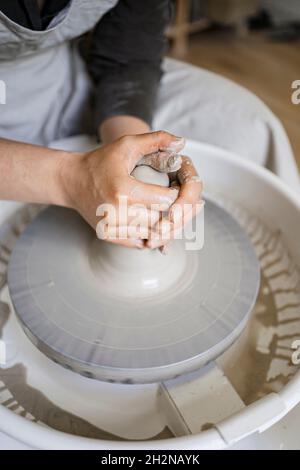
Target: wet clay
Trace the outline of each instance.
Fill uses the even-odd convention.
[[[246,404],[252,403],[259,398],[273,391],[279,391],[299,369],[291,363],[291,343],[300,337],[300,277],[299,272],[285,246],[280,232],[274,228],[266,227],[262,221],[245,209],[227,201],[226,205],[247,231],[254,245],[261,264],[262,281],[259,295],[252,317],[246,330],[237,343],[220,357],[218,361],[228,377]],[[6,369],[0,369],[0,397],[9,392],[9,399],[2,404],[28,419],[39,420],[48,426],[79,435],[102,437],[104,431],[96,429],[90,424],[58,407],[45,396],[41,397],[40,392],[29,385],[26,378],[26,367],[22,364],[16,364]],[[27,208],[14,216],[14,220],[8,232],[0,239],[0,255],[2,260],[1,269],[2,289],[5,285],[7,260],[12,247],[24,226],[29,223],[32,217]],[[0,305],[0,336],[4,336],[4,329],[9,317],[9,308],[3,301]],[[165,429],[159,437],[171,435],[169,431]],[[108,433],[109,438],[119,439],[119,437]],[[219,198],[217,202],[224,203],[224,198]]]
[[[163,172],[159,172],[146,165],[140,165],[135,168],[131,174],[133,177],[142,182],[147,183],[158,185],[165,187],[169,187],[169,179],[168,174]]]
[[[220,199],[224,204],[238,218],[250,237],[256,251],[261,267],[261,284],[258,298],[250,321],[246,329],[234,346],[224,353],[217,361],[247,406],[269,393],[279,391],[294,375],[298,371],[298,366],[294,365],[291,360],[293,350],[292,343],[300,338],[300,272],[285,247],[281,232],[275,229],[271,231],[259,218],[232,202]]]
[[[126,439],[122,437],[95,426],[82,418],[59,407],[44,394],[37,389],[28,384],[27,377],[27,369],[25,365],[21,363],[16,363],[10,367],[0,368],[0,406],[4,406],[13,412],[33,422],[41,423],[56,430],[79,436],[98,439],[121,441]],[[2,257],[2,274],[5,275],[5,269],[7,267],[9,256],[17,238],[25,227],[35,216],[41,209],[29,206],[15,215],[15,223],[10,227],[1,241],[0,246],[0,254]],[[3,336],[5,327],[11,314],[10,308],[8,304],[1,300],[1,289],[0,292],[0,340]],[[167,438],[173,436],[172,432],[166,427],[156,435],[146,438],[152,440]]]

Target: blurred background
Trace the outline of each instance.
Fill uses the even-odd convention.
[[[299,129],[300,113],[300,105],[293,104],[291,100],[292,90],[291,85],[294,80],[300,80],[300,0],[174,0],[174,20],[167,33],[169,40],[169,48],[168,55],[180,59],[223,75],[248,88],[261,98],[281,120],[289,136],[300,170],[300,133]]]

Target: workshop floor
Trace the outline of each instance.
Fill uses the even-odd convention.
[[[189,50],[183,60],[223,75],[235,81],[251,90],[263,100],[281,120],[286,129],[292,144],[299,168],[300,170],[300,134],[299,130],[300,116],[300,105],[294,105],[291,101],[291,83],[295,80],[300,78],[300,42],[280,43],[273,42],[260,35],[251,35],[242,38],[228,32],[220,33],[203,33],[195,35],[191,38]]]

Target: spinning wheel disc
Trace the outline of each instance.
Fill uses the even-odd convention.
[[[245,326],[256,298],[259,286],[259,266],[253,249],[245,233],[235,220],[224,210],[208,200],[205,207],[205,244],[201,251],[184,251],[184,242],[176,241],[171,244],[170,252],[165,258],[169,262],[164,266],[166,279],[170,270],[180,264],[182,270],[173,283],[166,282],[161,289],[153,290],[153,294],[141,295],[133,290],[126,295],[130,281],[125,289],[119,288],[123,281],[130,280],[130,265],[115,286],[113,277],[109,283],[109,270],[105,272],[105,263],[95,263],[95,252],[91,248],[95,242],[95,234],[77,214],[70,210],[54,207],[48,208],[36,218],[19,239],[12,254],[8,274],[8,282],[11,296],[18,317],[25,332],[34,344],[45,354],[62,365],[84,375],[101,380],[129,383],[156,382],[171,378],[198,368],[217,357],[235,341]],[[129,259],[137,257],[137,250],[130,250]],[[108,243],[98,241],[100,253]],[[141,278],[143,273],[147,266],[141,266]],[[152,256],[162,257],[160,252]]]

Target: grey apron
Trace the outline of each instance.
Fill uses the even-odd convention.
[[[15,23],[0,12],[0,78],[6,85],[6,104],[0,104],[0,137],[45,145],[54,140],[81,132],[84,119],[84,110],[87,106],[91,85],[85,65],[78,52],[76,43],[73,39],[92,29],[106,12],[116,4],[118,0],[72,0],[54,19],[45,31],[34,31],[23,27]]]

